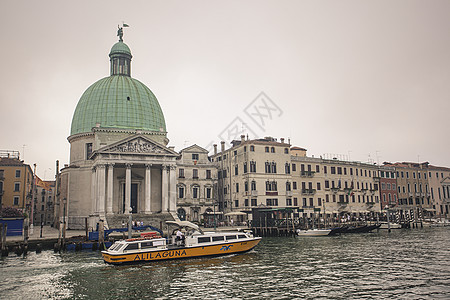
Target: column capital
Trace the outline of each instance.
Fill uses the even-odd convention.
[[[145,165],[146,169],[151,169],[151,168],[153,164],[152,163],[148,163],[146,164]]]
[[[176,165],[171,165],[169,166],[170,170],[175,170],[176,169]]]
[[[168,166],[167,164],[162,164],[162,169],[165,170],[169,167]]]
[[[106,164],[97,164],[96,167],[99,168],[106,168]]]
[[[110,167],[114,167],[115,163],[107,163],[107,166]]]
[[[131,169],[131,168],[133,164],[131,163],[127,163],[125,164],[127,169]]]

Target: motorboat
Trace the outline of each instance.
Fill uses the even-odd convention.
[[[114,264],[140,263],[144,262],[177,259],[227,255],[246,252],[251,250],[260,242],[261,237],[254,237],[251,231],[203,232],[197,225],[187,221],[167,221],[167,225],[174,225],[185,230],[184,239],[177,238],[176,230],[173,231],[171,235],[166,238],[159,235],[148,235],[141,237],[117,241],[106,250],[102,251],[102,255],[105,263]]]
[[[305,230],[297,229],[296,233],[297,233],[298,236],[312,237],[319,236],[326,236],[330,234],[331,230],[332,229],[309,229]]]

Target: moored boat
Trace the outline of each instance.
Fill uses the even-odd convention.
[[[311,237],[316,236],[326,236],[330,234],[331,230],[332,229],[311,229],[305,230],[297,229],[298,230],[296,232],[298,236],[307,236]]]
[[[122,240],[115,242],[111,247],[101,252],[105,262],[111,264],[116,264],[137,263],[151,261],[167,260],[211,256],[218,256],[246,252],[254,248],[260,241],[262,237],[254,237],[250,231],[210,232],[204,232],[195,224],[185,221],[169,221],[166,223],[187,229],[183,240],[177,239],[177,235],[173,234],[167,238],[159,236],[147,236],[139,238]]]

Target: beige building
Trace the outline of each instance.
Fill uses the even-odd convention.
[[[428,180],[430,188],[430,195],[436,217],[442,218],[440,217],[449,218],[450,216],[450,169],[445,167],[440,167],[436,166],[428,165]]]
[[[294,192],[293,205],[299,207],[305,216],[309,217],[316,213],[325,214],[329,217],[336,217],[339,215],[345,214],[357,217],[380,212],[378,185],[377,166],[358,162],[341,161],[336,159],[330,160],[304,156],[292,156],[292,179],[294,187]]]
[[[46,225],[53,225],[54,221],[55,197],[55,181],[42,181],[37,176],[37,181],[36,188],[34,204],[34,223],[37,227],[41,224]]]
[[[221,151],[217,152],[217,146],[211,160],[218,165],[218,202],[219,210],[226,214],[232,211],[237,212],[251,212],[251,208],[266,207],[283,207],[292,206],[292,189],[291,166],[290,145],[283,139],[277,140],[273,138],[269,137],[262,139],[249,140],[242,136],[240,141],[232,141],[232,147],[225,150],[225,142],[221,143]]]
[[[13,207],[19,209],[26,210],[30,213],[32,194],[33,171],[30,166],[24,163],[19,157],[19,152],[15,151],[0,151],[0,207]]]
[[[402,216],[411,219],[416,219],[422,217],[434,215],[434,210],[430,195],[430,188],[428,180],[428,170],[427,172],[428,163],[419,163],[403,162],[401,163],[385,163],[386,166],[395,167],[397,177],[398,199],[398,208],[401,212]]]
[[[217,208],[215,206],[215,187],[217,184],[217,169],[216,165],[210,161],[207,150],[195,144],[180,151],[180,155],[177,160],[177,214],[180,220],[186,220],[196,222],[207,222],[209,216],[212,216]]]

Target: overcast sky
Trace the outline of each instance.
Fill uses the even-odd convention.
[[[132,76],[147,85],[157,97],[164,113],[170,142],[177,151],[192,144],[207,147],[231,136],[229,129],[237,128],[252,137],[268,136],[290,138],[292,145],[307,148],[309,156],[335,156],[363,162],[426,161],[436,165],[450,166],[450,125],[450,1],[76,1],[0,1],[0,14],[2,22],[0,56],[1,62],[0,83],[0,150],[18,150],[27,164],[37,164],[37,175],[48,180],[54,178],[56,159],[63,165],[69,162],[69,136],[73,112],[83,92],[94,82],[109,75],[109,51],[117,39],[117,25],[123,21],[131,26],[124,29],[124,40],[133,52]]]

